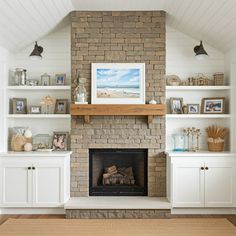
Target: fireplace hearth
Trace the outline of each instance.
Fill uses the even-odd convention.
[[[89,195],[92,196],[147,196],[147,159],[148,153],[147,149],[89,149]]]

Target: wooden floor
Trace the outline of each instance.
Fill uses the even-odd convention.
[[[65,217],[65,215],[0,215],[0,225],[4,223],[7,219],[11,218],[20,219],[64,219]],[[227,218],[230,222],[236,226],[236,215],[171,215],[170,219],[171,218]]]

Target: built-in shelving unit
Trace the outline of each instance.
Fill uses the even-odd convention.
[[[166,93],[167,105],[170,97],[183,97],[183,105],[192,104],[197,104],[201,107],[202,98],[219,97],[225,97],[226,103],[226,114],[170,114],[169,108],[166,117],[166,150],[173,151],[173,142],[172,138],[173,134],[178,134],[182,132],[183,128],[190,127],[195,127],[201,129],[200,143],[200,150],[207,150],[207,136],[205,131],[206,127],[211,125],[215,125],[227,127],[230,129],[232,120],[231,109],[230,105],[231,93],[231,89],[232,89],[230,85],[225,85],[223,86],[166,86]],[[230,133],[230,137],[226,140],[225,150],[230,151],[231,149],[232,137]]]
[[[6,111],[6,123],[9,133],[12,127],[28,127],[32,131],[33,135],[42,134],[47,134],[52,135],[54,131],[63,132],[70,132],[70,114],[53,114],[54,110],[54,106],[51,107],[50,112],[52,114],[43,114],[44,112],[43,110],[41,114],[12,114],[10,107]],[[55,99],[68,99],[68,106],[69,106],[71,94],[71,89],[70,85],[50,86],[10,86],[12,85],[6,86],[5,100],[8,105],[11,98],[27,98],[27,107],[34,106],[40,106],[40,103],[43,98],[48,95]],[[5,151],[10,151],[9,146]]]

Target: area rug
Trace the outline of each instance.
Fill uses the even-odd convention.
[[[136,219],[109,219],[105,220],[103,219],[99,220],[85,219],[80,220],[72,219],[8,219],[4,224],[0,226],[0,235],[23,236],[42,236],[47,235],[54,236],[59,236],[63,235],[68,236],[72,236],[76,235],[81,236],[155,236],[236,236],[236,227],[230,223],[227,219],[213,219],[203,218],[199,219],[195,218],[188,219],[184,218],[185,219]]]

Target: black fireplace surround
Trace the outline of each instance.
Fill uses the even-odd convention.
[[[147,196],[147,173],[148,149],[89,149],[89,195],[92,196]]]

